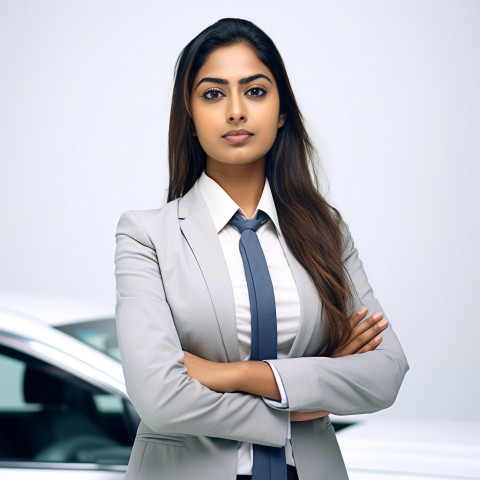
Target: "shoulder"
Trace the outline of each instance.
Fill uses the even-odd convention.
[[[122,213],[117,224],[116,232],[116,236],[125,235],[132,237],[145,244],[151,244],[150,236],[158,229],[163,230],[171,228],[178,223],[178,198],[166,204],[162,207],[157,209],[143,210],[129,210]]]

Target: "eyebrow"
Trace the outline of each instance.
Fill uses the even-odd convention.
[[[195,91],[201,83],[208,82],[224,85],[229,85],[229,81],[225,79],[213,77],[205,77],[199,81],[195,87]],[[263,74],[256,74],[251,76],[242,78],[237,82],[241,85],[248,83],[255,80],[259,78],[263,78],[273,84],[272,80],[267,76]]]

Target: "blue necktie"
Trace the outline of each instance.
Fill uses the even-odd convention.
[[[241,233],[240,244],[240,249],[245,271],[250,302],[251,318],[251,360],[265,360],[277,358],[277,323],[274,291],[264,254],[257,236],[256,231],[260,226],[268,220],[268,216],[263,212],[259,211],[256,219],[245,219],[237,212],[229,223]],[[285,452],[285,447],[279,448],[253,444],[253,463],[252,480],[287,480],[287,472]]]

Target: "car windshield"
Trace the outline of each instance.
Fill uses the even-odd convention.
[[[115,318],[103,318],[105,319],[92,320],[74,323],[58,326],[56,328],[104,353],[117,360],[120,360],[120,356],[115,323]]]

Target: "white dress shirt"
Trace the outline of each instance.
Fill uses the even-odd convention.
[[[278,237],[280,230],[275,206],[267,178],[263,192],[253,218],[257,215],[258,210],[265,212],[270,218],[256,231],[265,256],[274,289],[277,319],[277,338],[278,358],[286,358],[299,329],[300,307],[298,292],[294,279]],[[228,223],[238,210],[244,218],[248,218],[242,210],[220,186],[203,172],[199,180],[199,188],[212,217],[231,278],[234,296],[238,339],[241,360],[250,359],[251,325],[250,306],[246,276],[239,248],[240,233]],[[239,443],[237,475],[251,475],[253,461],[251,444]],[[288,403],[280,376],[271,364],[282,398],[281,403],[266,399],[264,400],[271,405],[287,407]],[[295,466],[290,441],[286,439],[286,458],[288,464]]]

